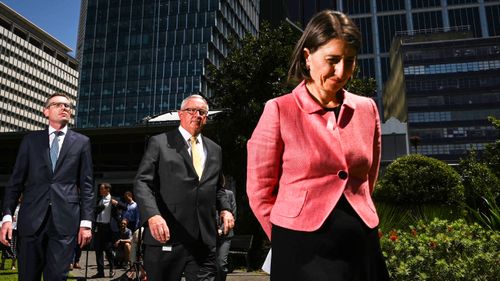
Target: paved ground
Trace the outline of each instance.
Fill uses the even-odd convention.
[[[228,275],[227,281],[269,281],[269,277],[267,274],[259,272],[254,272],[236,271]],[[70,272],[70,276],[69,280],[76,280],[85,278],[85,268],[87,252],[82,252],[80,263],[82,269],[74,269]],[[92,251],[88,251],[88,260],[87,277],[89,280],[91,276],[97,273],[97,267],[95,257],[95,253]],[[104,280],[111,280],[117,278],[125,273],[127,269],[116,269],[114,278],[108,278],[109,270],[107,266],[107,261],[105,261],[105,270],[106,278],[92,279],[97,281]]]

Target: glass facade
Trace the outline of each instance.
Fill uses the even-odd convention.
[[[259,21],[259,0],[228,1],[216,0],[162,0],[148,1],[126,0],[86,0],[80,22],[85,24],[84,31],[79,34],[79,41],[83,42],[78,51],[82,59],[76,127],[110,127],[133,126],[146,117],[177,109],[186,96],[197,93],[210,97],[212,92],[205,82],[206,67],[210,64],[218,66],[227,54],[230,38],[241,39],[246,33],[257,34]]]

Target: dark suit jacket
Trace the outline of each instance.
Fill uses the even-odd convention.
[[[52,216],[57,232],[62,235],[77,235],[81,220],[94,221],[95,194],[94,196],[92,161],[90,141],[87,137],[68,129],[53,173],[51,166],[48,129],[29,133],[23,139],[20,146],[13,172],[5,190],[3,209],[3,215],[13,215],[20,193],[24,195],[18,217],[17,229],[20,236],[27,236],[32,235],[39,229],[51,202]]]
[[[216,247],[216,210],[230,210],[229,202],[220,184],[221,180],[222,155],[220,146],[202,135],[203,144],[207,154],[204,170],[200,181],[195,171],[187,148],[187,144],[178,129],[151,137],[148,147],[139,166],[134,186],[134,191],[140,211],[141,221],[145,222],[154,215],[161,215],[166,221],[169,228],[171,237],[169,243],[190,243],[201,237],[204,244]],[[146,226],[144,234],[144,243],[152,245],[161,245],[151,235],[149,230]]]
[[[231,208],[230,210],[236,221],[237,211],[237,207],[234,192],[228,189],[224,189],[224,191],[226,195]],[[234,232],[232,228],[228,233],[229,234],[225,235],[219,236],[219,238],[231,238],[234,236]],[[217,213],[217,217],[216,217],[218,229],[223,227],[223,223],[220,219],[219,213]]]

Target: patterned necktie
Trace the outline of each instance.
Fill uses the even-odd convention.
[[[59,153],[59,138],[57,138],[63,134],[63,132],[59,131],[55,131],[54,134],[54,138],[52,142],[52,144],[50,148],[50,156],[52,165],[52,169],[54,172],[57,161]]]
[[[199,149],[198,142],[195,136],[193,136],[190,138],[191,150],[191,154],[193,162],[193,165],[197,174],[199,178],[201,178],[202,172],[201,155]]]

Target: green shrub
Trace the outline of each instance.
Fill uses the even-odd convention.
[[[380,180],[374,194],[376,200],[400,204],[422,204],[426,203],[435,204],[444,204],[453,205],[457,203],[462,203],[464,199],[464,189],[457,172],[445,163],[439,160],[418,154],[411,154],[397,159],[388,166],[384,174]]]
[[[485,163],[478,162],[476,159],[476,152],[471,152],[467,158],[460,161],[458,169],[463,183],[465,194],[465,203],[472,208],[480,208],[483,201],[482,196],[491,195],[495,201],[500,194],[500,179],[496,177],[496,176]]]
[[[500,274],[500,236],[499,232],[482,229],[478,224],[467,225],[462,219],[452,222],[444,220],[435,219],[428,224],[419,221],[416,227],[410,227],[410,231],[398,231],[394,230],[387,233],[381,234],[381,245],[392,280],[401,281],[430,280],[434,281],[465,280],[469,281],[480,280],[496,280]]]
[[[377,202],[376,206],[380,221],[379,228],[383,231],[394,229],[403,229],[410,225],[415,224],[420,221],[430,222],[435,218],[450,220],[455,220],[463,217],[463,209],[458,206],[454,206],[430,204],[407,204],[403,205],[399,204],[381,202]]]

